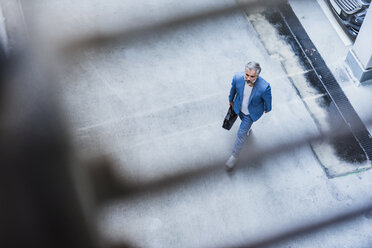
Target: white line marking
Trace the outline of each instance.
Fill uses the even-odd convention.
[[[154,137],[151,140],[147,138],[146,139],[130,145],[127,149],[132,149],[135,147],[137,147],[154,143],[161,141],[165,141],[163,140],[166,139],[174,137],[187,135],[196,131],[205,129],[209,129],[212,127],[217,126],[222,128],[222,121],[224,120],[219,120],[202,125],[187,129],[167,134]]]
[[[227,99],[228,91],[227,94],[224,90],[224,92],[217,92],[213,94],[207,95],[205,95],[199,98],[195,98],[190,100],[188,100],[164,107],[160,107],[149,111],[142,112],[138,112],[132,115],[118,118],[116,118],[99,123],[83,127],[78,128],[77,130],[80,131],[84,131],[93,128],[95,128],[114,123],[130,119],[143,117],[146,116],[173,109],[173,108],[182,106],[182,105],[195,103],[211,99],[211,98],[220,97],[226,95],[226,106],[228,106]]]
[[[328,95],[324,93],[325,94],[319,94],[311,96],[309,96],[301,99],[304,101],[312,100],[318,98]]]

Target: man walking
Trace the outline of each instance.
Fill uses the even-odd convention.
[[[241,120],[241,124],[239,128],[232,154],[226,163],[226,167],[228,170],[232,170],[236,164],[241,150],[251,130],[252,123],[256,121],[265,113],[271,111],[272,107],[272,103],[271,88],[269,83],[259,76],[261,69],[259,63],[253,61],[246,64],[245,68],[245,72],[236,73],[233,78],[232,85],[229,96],[229,102],[235,113],[238,114]]]

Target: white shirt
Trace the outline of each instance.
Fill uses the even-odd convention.
[[[245,115],[249,115],[248,104],[248,100],[249,102],[250,95],[252,91],[253,87],[251,87],[246,83],[245,82],[244,93],[241,109],[241,113],[242,111]]]

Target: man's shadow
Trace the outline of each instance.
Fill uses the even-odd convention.
[[[247,138],[245,143],[241,151],[240,156],[237,163],[233,169],[228,171],[228,177],[232,177],[238,173],[247,173],[254,168],[256,169],[259,166],[257,162],[249,162],[245,159],[244,158],[244,153],[248,151],[250,149],[254,148],[257,141],[256,140],[257,137],[255,135],[254,130],[252,130]]]

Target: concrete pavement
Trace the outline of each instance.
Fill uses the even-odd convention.
[[[260,237],[278,232],[291,226],[322,218],[372,200],[372,170],[333,179],[327,177],[311,146],[307,144],[273,157],[268,154],[261,161],[250,164],[240,164],[232,174],[224,172],[223,164],[231,152],[239,122],[229,132],[220,127],[228,105],[227,95],[234,72],[241,71],[248,60],[259,60],[263,69],[261,76],[271,83],[273,96],[273,111],[255,123],[245,149],[263,149],[277,146],[306,135],[319,135],[319,125],[312,116],[323,116],[324,112],[314,102],[318,93],[307,84],[301,64],[275,29],[262,15],[248,16],[242,12],[232,14],[194,24],[171,28],[167,31],[145,35],[128,43],[114,43],[110,47],[86,49],[63,65],[60,77],[59,92],[76,146],[83,158],[108,155],[115,161],[117,174],[129,182],[139,183],[164,178],[173,174],[218,163],[222,168],[202,179],[186,181],[173,188],[165,189],[151,195],[141,195],[119,200],[105,208],[98,220],[105,238],[110,242],[127,241],[135,247],[229,247],[248,243]],[[132,20],[155,20],[198,8],[206,8],[212,1],[175,3],[171,1],[150,1],[138,6],[136,1],[106,1],[54,2],[38,1],[38,32],[53,31],[56,27],[47,25],[52,15],[65,35],[76,35],[77,30],[99,32],[107,26],[116,28],[118,23],[133,25]],[[291,1],[291,5],[306,30],[362,119],[368,119],[369,109],[359,95],[369,96],[370,86],[357,87],[347,74],[343,62],[347,49],[316,1]],[[370,215],[364,215],[349,222],[287,241],[272,247],[369,247],[372,243]],[[222,1],[218,4],[233,4],[233,1]],[[299,88],[308,95],[299,94]],[[283,58],[287,63],[283,67]],[[327,159],[331,153],[325,153]]]

